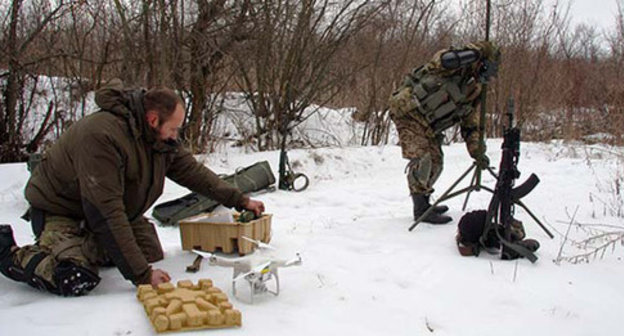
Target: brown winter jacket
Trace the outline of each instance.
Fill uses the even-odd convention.
[[[247,198],[237,189],[220,180],[216,174],[195,160],[191,154],[177,143],[173,144],[158,141],[155,132],[147,125],[142,105],[142,91],[125,91],[120,89],[106,88],[96,92],[96,102],[101,110],[75,123],[48,151],[33,173],[25,189],[26,198],[32,206],[50,214],[86,219],[87,229],[93,232],[100,247],[104,249],[125,278],[136,284],[150,283],[151,267],[137,243],[131,226],[133,222],[137,222],[162,194],[165,176],[194,191],[212,198],[229,207],[241,207]]]

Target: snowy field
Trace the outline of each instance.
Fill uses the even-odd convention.
[[[405,163],[397,146],[328,148],[290,151],[289,155],[297,170],[311,176],[310,188],[300,193],[278,191],[257,196],[273,215],[273,244],[279,255],[289,258],[300,251],[303,265],[280,270],[281,292],[279,297],[268,295],[257,298],[253,305],[231,298],[233,305],[243,313],[243,327],[200,333],[226,335],[536,335],[618,335],[622,327],[624,294],[624,248],[619,241],[587,262],[573,263],[565,259],[589,252],[608,242],[602,239],[579,247],[574,243],[607,232],[624,232],[622,202],[618,193],[622,175],[618,149],[596,146],[522,143],[520,164],[521,182],[533,172],[541,178],[541,184],[523,200],[556,236],[550,240],[522,209],[516,208],[517,217],[525,223],[527,236],[541,241],[537,264],[526,260],[502,261],[497,256],[484,254],[477,258],[459,256],[454,240],[457,223],[462,215],[463,195],[447,201],[454,222],[443,226],[420,224],[412,233],[407,230],[413,221],[404,172]],[[114,268],[101,270],[102,282],[89,296],[74,298],[61,298],[35,291],[26,285],[0,278],[0,335],[149,335],[155,333],[135,295],[135,288]],[[28,223],[18,218],[28,208],[22,194],[28,175],[25,164],[0,165],[0,223],[12,223],[18,245],[33,243]],[[168,271],[175,280],[209,278],[230,295],[231,269],[204,265],[198,274],[183,272],[195,256],[182,250],[178,228],[157,227],[166,253],[165,259],[154,266]],[[278,152],[248,153],[226,150],[202,159],[217,173],[229,173],[260,160],[268,160],[277,176]],[[434,196],[438,196],[460,176],[471,163],[462,143],[445,147],[445,167]],[[472,193],[467,210],[487,208],[490,196],[487,192]],[[188,191],[169,181],[158,203],[184,195]],[[498,166],[501,140],[488,140],[488,156]],[[494,181],[488,174],[483,184],[493,187]]]

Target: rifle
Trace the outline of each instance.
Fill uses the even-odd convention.
[[[279,177],[278,188],[281,190],[293,191],[298,192],[305,190],[309,184],[309,178],[305,174],[301,173],[296,173],[292,170],[285,147],[286,134],[282,139],[282,143],[281,147],[279,165]],[[303,183],[300,187],[296,187],[295,181],[303,177]]]
[[[534,173],[521,185],[514,187],[515,182],[520,176],[520,172],[517,167],[519,161],[520,151],[520,129],[514,125],[514,104],[511,98],[508,104],[508,127],[504,129],[503,135],[502,154],[496,186],[488,208],[484,231],[480,241],[483,245],[490,231],[494,230],[502,245],[502,256],[504,260],[511,254],[516,253],[529,259],[532,263],[538,259],[533,252],[522,246],[511,241],[511,227],[513,219],[515,203],[527,208],[521,203],[521,199],[532,191],[539,182],[539,179]],[[555,237],[533,216],[540,227],[552,238]]]

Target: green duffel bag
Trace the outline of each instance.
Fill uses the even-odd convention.
[[[164,226],[169,226],[176,225],[180,220],[205,212],[211,211],[219,205],[218,202],[206,196],[193,192],[177,199],[162,203],[155,206],[151,215],[156,219]],[[261,161],[245,168],[237,169],[235,173],[231,175],[227,175],[222,177],[224,181],[236,187],[244,193],[249,193],[271,188],[276,181],[268,161]]]

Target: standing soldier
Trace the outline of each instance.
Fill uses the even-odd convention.
[[[436,53],[431,61],[413,70],[406,78],[401,87],[392,94],[389,101],[391,119],[395,124],[398,132],[403,158],[410,160],[406,167],[408,184],[413,203],[413,215],[416,220],[431,206],[429,199],[434,190],[433,186],[440,175],[443,167],[443,154],[441,148],[445,130],[457,124],[461,126],[461,133],[466,143],[468,152],[480,168],[488,167],[489,160],[485,153],[485,144],[479,145],[479,99],[483,84],[488,82],[491,77],[496,75],[500,56],[500,50],[491,42],[484,41],[469,44],[459,49],[454,48],[442,50]],[[452,218],[442,213],[448,211],[448,206],[438,206],[422,221],[434,224],[442,224],[450,222]]]
[[[148,90],[122,90],[120,80],[113,85],[97,92],[95,99],[101,110],[75,123],[45,154],[42,161],[33,171],[25,190],[26,197],[30,204],[30,219],[37,244],[20,247],[16,246],[10,225],[0,225],[0,272],[9,278],[58,295],[77,296],[88,293],[99,283],[98,266],[115,265],[126,279],[136,285],[145,284],[157,285],[170,280],[168,272],[151,267],[151,263],[163,259],[164,254],[154,227],[143,215],[161,195],[166,177],[199,193],[209,196],[227,206],[251,210],[258,215],[265,210],[263,203],[251,199],[220,179],[216,174],[195,160],[190,152],[183,148],[176,139],[185,117],[184,103],[173,90],[160,88]]]

